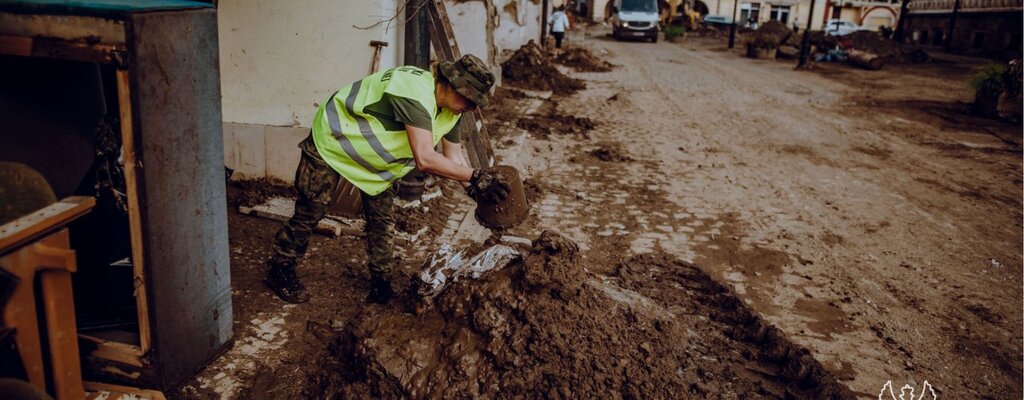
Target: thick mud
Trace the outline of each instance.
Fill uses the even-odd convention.
[[[579,72],[607,72],[612,70],[614,65],[596,56],[588,49],[584,47],[574,46],[569,46],[555,57],[555,62],[562,65],[570,67]]]
[[[319,398],[685,398],[853,398],[848,389],[835,381],[805,350],[795,347],[776,329],[751,313],[732,293],[706,276],[695,266],[663,257],[640,257],[625,261],[611,278],[592,274],[584,267],[576,244],[557,234],[545,230],[521,259],[478,280],[459,280],[435,298],[429,309],[417,316],[392,307],[368,307],[350,320],[331,345],[331,354],[322,360],[310,394]]]
[[[261,204],[272,197],[285,197],[294,198],[297,194],[293,187],[285,182],[268,180],[267,178],[262,178],[258,179],[229,181],[227,187],[227,197],[229,205],[232,209],[236,209],[241,206],[249,207]]]
[[[586,88],[585,83],[581,80],[567,76],[555,68],[553,58],[532,40],[519,49],[506,61],[502,65],[503,83],[524,89],[546,91],[552,91],[556,94],[567,95]]]
[[[834,36],[828,36],[821,32],[811,32],[810,42],[821,50],[831,49],[838,45],[875,54],[882,58],[888,63],[923,63],[932,59],[921,46],[917,45],[900,43],[884,37],[878,33],[870,31],[858,31],[840,37]],[[803,34],[789,36],[787,43],[798,47]]]

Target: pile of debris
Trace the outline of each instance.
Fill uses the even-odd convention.
[[[237,209],[240,207],[250,207],[265,203],[268,200],[275,197],[281,197],[292,198],[296,197],[297,193],[293,187],[282,182],[277,182],[271,181],[266,178],[257,178],[259,179],[229,181],[227,185],[227,197],[230,208]]]
[[[586,88],[585,83],[581,80],[569,77],[558,70],[553,64],[552,57],[544,51],[541,47],[531,40],[519,49],[506,61],[502,65],[502,75],[504,83],[524,89],[544,91],[552,91],[556,94],[567,95]]]
[[[589,131],[594,130],[595,124],[591,119],[584,117],[577,117],[551,113],[545,114],[537,114],[525,116],[517,121],[516,125],[521,129],[529,131],[538,139],[545,139],[549,138],[551,134],[564,135],[576,135],[589,140]]]
[[[735,296],[687,264],[665,265],[695,279],[677,286],[676,292],[695,293],[692,307],[703,319],[681,323],[679,317],[650,299],[590,274],[583,267],[577,244],[547,230],[540,235],[521,258],[480,278],[457,280],[434,298],[430,307],[417,316],[391,307],[370,306],[347,323],[331,346],[333,354],[322,361],[310,395],[319,398],[673,398],[730,397],[755,395],[767,398],[853,398],[852,394],[808,354],[792,345],[776,330],[750,314]],[[622,269],[623,281],[652,268]],[[720,328],[719,320],[743,324],[735,329]],[[733,334],[750,342],[738,342],[726,337]],[[731,302],[718,296],[730,296]]]
[[[729,29],[728,26],[722,26],[706,23],[699,23],[695,28],[686,30],[686,34],[691,37],[707,37],[712,38],[727,37],[729,33]]]
[[[569,46],[554,58],[557,63],[573,68],[579,72],[609,72],[614,66],[614,65],[597,57],[587,48],[576,46]]]
[[[831,36],[819,31],[810,33],[810,43],[817,48],[819,52],[826,52],[837,47],[837,46],[847,50],[851,49],[876,55],[886,63],[921,63],[929,61],[930,57],[922,47],[917,45],[900,43],[885,37],[876,32],[868,31],[858,31],[842,36]],[[788,43],[799,48],[801,35],[792,35]]]
[[[771,20],[760,26],[757,30],[753,32],[751,43],[760,48],[775,48],[786,42],[793,36],[793,31],[784,24],[775,20]]]

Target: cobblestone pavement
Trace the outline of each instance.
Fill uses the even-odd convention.
[[[872,84],[867,72],[841,72],[860,79],[860,85],[820,73],[794,71],[789,64],[745,59],[716,43],[618,43],[594,29],[570,38],[571,43],[585,45],[619,67],[609,73],[571,73],[587,81],[588,89],[573,96],[550,99],[558,114],[592,118],[598,125],[587,137],[553,134],[544,139],[511,127],[498,153],[544,187],[529,222],[509,234],[530,238],[549,228],[575,239],[595,265],[637,253],[663,251],[697,263],[721,280],[729,283],[753,306],[862,394],[876,393],[887,380],[917,384],[927,379],[943,394],[956,397],[1021,392],[1021,237],[1019,141],[1000,140],[1000,134],[1019,135],[1019,127],[999,126],[981,129],[943,124],[939,118],[896,113],[877,104],[903,85],[928,88],[911,96],[951,103],[969,97],[960,82],[936,77],[925,65],[922,72],[894,65],[886,75],[896,83]],[[482,240],[482,230],[465,229],[474,223],[456,212],[445,235]],[[621,155],[626,161],[601,161],[595,150]],[[541,98],[524,102],[524,109],[536,110]]]

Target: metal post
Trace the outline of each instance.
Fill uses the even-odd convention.
[[[411,65],[426,69],[430,68],[430,40],[428,26],[428,13],[426,7],[427,0],[406,0],[405,17],[407,23],[405,24],[404,47],[404,65]]]
[[[954,35],[956,22],[960,10],[961,4],[961,0],[955,0],[954,7],[950,19],[948,32],[945,39],[944,48],[945,53],[951,52],[952,48],[952,40]]]
[[[549,0],[543,0],[542,5],[542,14],[540,24],[542,28],[540,42],[541,48],[545,48],[548,29],[548,14]]]
[[[904,26],[905,16],[908,11],[908,6],[911,0],[903,0],[901,7],[900,13],[898,19],[896,29],[894,33],[893,38],[896,42],[902,43],[904,39]]]
[[[810,49],[810,39],[809,34],[812,26],[813,16],[816,0],[811,0],[808,21],[802,38],[797,68],[806,68]]]
[[[736,13],[737,15],[738,4],[740,0],[734,0],[734,6],[732,18],[732,23],[730,27],[730,31],[728,43],[728,48],[730,49],[734,48],[735,38],[737,28]]]

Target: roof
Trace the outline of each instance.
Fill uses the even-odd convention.
[[[26,14],[82,15],[104,17],[117,17],[132,13],[205,8],[214,8],[212,4],[198,1],[178,0],[0,0],[0,12],[8,12]]]

